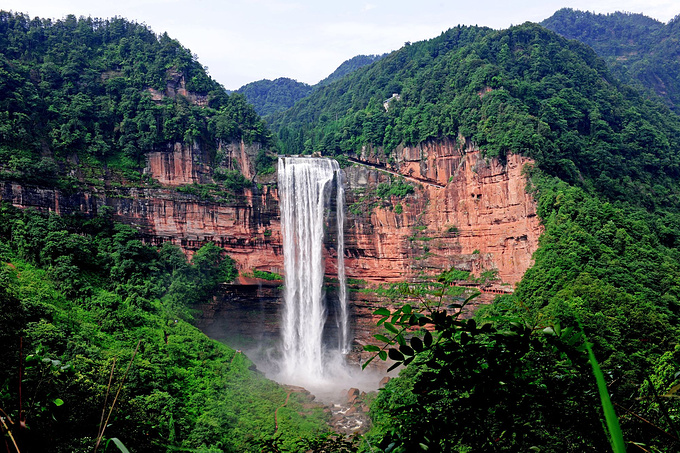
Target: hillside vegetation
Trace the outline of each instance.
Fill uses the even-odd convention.
[[[650,91],[661,97],[678,113],[680,108],[680,48],[678,44],[680,37],[680,15],[666,24],[640,14],[622,13],[598,14],[565,8],[558,11],[551,17],[541,22],[542,25],[570,39],[576,39],[592,47],[606,62],[613,74],[625,82]]]
[[[0,12],[0,151],[0,177],[36,183],[71,185],[76,183],[65,176],[77,161],[96,177],[101,177],[105,167],[123,173],[127,179],[139,179],[145,160],[145,153],[171,148],[174,143],[198,143],[214,155],[220,144],[242,139],[246,142],[270,143],[269,133],[261,120],[241,95],[228,96],[220,85],[210,78],[192,53],[166,34],[157,36],[146,26],[118,18],[104,20],[69,16],[62,20],[54,21],[5,12]]]
[[[249,83],[238,89],[237,93],[242,94],[260,116],[265,116],[286,110],[291,107],[299,100],[309,95],[312,91],[313,87],[307,84],[288,78],[279,78],[272,81],[266,79]]]
[[[0,208],[0,304],[0,336],[3,346],[0,356],[0,404],[22,452],[93,452],[103,426],[103,439],[120,438],[131,451],[259,451],[258,445],[275,434],[274,411],[286,402],[287,391],[252,369],[252,363],[241,353],[209,339],[189,323],[195,305],[212,297],[220,283],[232,281],[237,274],[232,261],[220,248],[210,243],[198,250],[189,263],[180,249],[168,243],[159,248],[144,245],[132,227],[113,223],[105,214],[94,218],[47,216],[29,210],[21,211],[3,204]],[[301,437],[314,437],[327,430],[321,410],[302,409],[302,402],[294,397],[278,415],[279,423],[286,426],[283,443],[290,446]],[[28,429],[18,427],[24,421]]]
[[[236,92],[243,95],[259,115],[266,117],[282,112],[290,108],[300,100],[306,97],[315,90],[331,83],[336,80],[340,79],[362,67],[366,66],[378,60],[384,56],[372,55],[358,55],[344,62],[330,75],[315,85],[310,85],[287,78],[280,78],[273,80],[266,79],[249,83],[239,88]]]

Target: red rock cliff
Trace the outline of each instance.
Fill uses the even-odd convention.
[[[527,182],[522,173],[523,166],[532,164],[527,158],[510,154],[503,165],[497,160],[486,160],[474,148],[462,149],[455,143],[445,141],[397,151],[395,170],[417,185],[416,192],[402,199],[380,200],[372,195],[377,183],[394,177],[372,167],[357,164],[345,169],[348,183],[347,202],[349,210],[346,226],[347,276],[375,283],[389,282],[436,274],[453,266],[479,275],[483,270],[496,270],[501,281],[512,285],[518,281],[529,266],[541,232],[534,201],[526,191]],[[116,219],[140,227],[149,242],[171,241],[191,252],[209,240],[221,245],[237,262],[242,273],[256,269],[283,273],[277,191],[271,185],[261,184],[259,189],[249,189],[236,199],[209,201],[173,188],[183,184],[212,182],[208,159],[198,147],[183,147],[179,145],[165,152],[149,154],[146,172],[165,187],[99,189],[68,195],[53,189],[44,189],[5,182],[1,194],[2,198],[18,206],[31,206],[58,212],[80,211],[93,214],[104,205],[112,206]],[[236,143],[224,146],[225,164],[253,175],[250,159],[259,148]],[[328,274],[336,272],[332,249],[327,264]]]
[[[396,171],[418,186],[414,194],[401,199],[394,198],[369,209],[357,205],[357,196],[349,200],[351,213],[361,208],[361,214],[351,214],[348,228],[348,275],[376,283],[412,279],[424,274],[431,275],[453,267],[479,275],[484,271],[495,271],[502,282],[514,285],[532,263],[531,257],[538,245],[538,238],[542,232],[533,198],[526,191],[527,181],[523,174],[524,165],[531,165],[531,160],[511,153],[503,164],[497,159],[485,160],[478,150],[462,150],[453,143],[447,141],[398,150]],[[357,165],[346,170],[352,194],[365,192],[380,181],[392,177],[373,169]]]

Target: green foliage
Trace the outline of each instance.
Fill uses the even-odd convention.
[[[438,281],[448,284],[452,284],[457,281],[464,281],[469,279],[470,275],[470,271],[465,271],[459,270],[453,267],[450,270],[443,273],[438,277]]]
[[[371,55],[359,55],[344,62],[330,75],[325,79],[313,86],[287,78],[278,78],[272,81],[266,79],[249,83],[239,88],[236,92],[243,95],[254,108],[259,115],[265,117],[280,113],[292,107],[300,100],[310,95],[313,91],[344,77],[362,67],[379,60],[383,56]]]
[[[361,68],[369,65],[385,57],[387,54],[381,55],[358,55],[345,61],[332,73],[327,77],[319,82],[314,88],[319,88],[330,84],[338,80],[343,78]]]
[[[313,88],[310,85],[287,78],[280,78],[273,80],[262,80],[246,84],[236,91],[243,95],[254,108],[257,113],[261,116],[266,116],[283,111],[293,106],[296,102],[310,94]]]
[[[260,149],[257,154],[255,161],[255,169],[257,173],[262,175],[271,174],[276,172],[276,167],[278,159],[278,156],[268,152],[264,149]]]
[[[280,274],[272,272],[262,271],[255,269],[254,269],[252,273],[255,278],[258,278],[271,281],[276,280],[283,280],[283,278]]]
[[[614,453],[625,453],[626,449],[625,444],[617,415],[610,399],[607,383],[600,367],[597,361],[591,345],[586,341],[585,346],[587,350],[589,361],[592,367],[601,401],[604,413],[607,430],[611,444]]]
[[[169,150],[176,143],[200,143],[207,149],[216,149],[220,143],[236,140],[257,141],[266,146],[272,143],[270,132],[241,95],[228,96],[222,87],[210,78],[191,52],[165,34],[157,36],[145,25],[133,23],[121,18],[105,20],[70,16],[58,21],[45,20],[2,11],[0,15],[0,87],[6,95],[0,103],[0,177],[40,184],[51,184],[65,173],[64,168],[83,164],[98,166],[109,165],[125,172],[124,177],[138,182],[146,152]],[[177,94],[182,81],[186,81],[187,97]],[[196,97],[202,101],[201,105],[193,101]]]
[[[389,357],[394,367],[404,365],[399,377],[390,381],[379,394],[371,409],[374,427],[368,435],[370,442],[387,452],[434,451],[529,451],[533,450],[564,451],[602,450],[609,443],[599,426],[597,411],[590,401],[589,384],[584,376],[587,365],[582,336],[569,329],[552,328],[545,334],[545,326],[528,324],[525,319],[509,316],[488,323],[460,319],[461,306],[448,313],[439,306],[415,307],[408,303],[395,311],[380,309],[373,313],[382,317],[378,323],[385,326],[387,335],[375,335],[387,345],[383,349],[367,345],[366,350],[375,352],[383,360]],[[420,329],[418,335],[413,335],[414,329]]]
[[[414,192],[414,186],[405,182],[404,178],[397,178],[393,181],[378,184],[376,190],[376,195],[383,199],[387,199],[393,196],[401,199]]]
[[[565,8],[558,11],[551,17],[543,21],[542,25],[570,39],[576,39],[590,46],[606,61],[612,72],[623,81],[654,93],[662,98],[678,113],[680,108],[680,64],[677,59],[680,54],[675,44],[680,36],[679,17],[674,18],[666,24],[641,14],[619,12],[607,14],[598,14]]]
[[[23,351],[22,410],[28,429],[21,429],[17,422],[10,428],[22,451],[67,452],[91,452],[94,448],[103,409],[108,413],[115,394],[121,388],[104,435],[138,451],[210,450],[256,452],[253,442],[270,436],[274,429],[273,413],[286,399],[286,390],[252,370],[252,364],[243,354],[211,340],[187,322],[195,305],[210,300],[220,284],[233,280],[237,274],[232,260],[218,247],[210,242],[195,252],[190,263],[175,245],[167,243],[157,249],[144,244],[135,228],[112,223],[105,208],[99,217],[42,215],[31,210],[19,210],[4,204],[0,205],[0,240],[3,263],[0,267],[0,340],[4,346],[0,350],[0,407],[15,421],[20,420],[18,388],[20,337]],[[321,410],[302,407],[309,401],[292,398],[286,415],[284,439],[288,445],[301,437],[312,439],[327,428]]]
[[[670,432],[674,429],[649,399],[635,399],[646,386],[648,373],[657,367],[662,357],[675,348],[680,317],[676,283],[680,273],[680,260],[675,246],[680,220],[675,210],[645,210],[627,203],[613,203],[553,178],[535,175],[533,180],[541,218],[544,219],[545,232],[535,255],[535,265],[529,269],[515,291],[516,298],[524,303],[519,312],[528,312],[537,318],[549,316],[564,325],[575,325],[579,318],[602,367],[612,402],[618,408],[626,407],[630,412],[619,414],[625,438],[646,445],[669,443],[660,430],[651,430],[645,420]],[[673,451],[674,440],[664,451]]]
[[[123,453],[130,453],[129,451],[121,441],[117,438],[111,438],[110,441],[112,441],[117,448]]]
[[[630,442],[660,452],[677,450],[677,424],[670,414],[678,414],[678,362],[669,361],[678,347],[680,311],[676,283],[680,275],[680,256],[676,253],[680,219],[675,208],[648,210],[638,206],[636,201],[614,202],[534,170],[531,183],[545,230],[532,268],[528,270],[512,296],[504,296],[477,315],[478,323],[470,324],[427,304],[424,316],[415,308],[413,287],[397,286],[390,295],[390,300],[409,299],[408,304],[396,312],[383,309],[376,311],[388,333],[374,337],[387,347],[366,346],[380,357],[408,367],[382,391],[372,409],[374,427],[369,437],[372,445],[378,444],[387,451],[411,451],[425,446],[431,451],[515,451],[536,448],[559,451],[605,450],[608,443],[601,431],[569,423],[572,416],[596,427],[602,414],[594,389],[596,381],[583,379],[590,374],[584,358],[588,348],[581,334],[558,326],[583,324],[584,332],[592,343],[591,365],[596,363],[593,354],[598,356],[602,374],[595,368],[600,396],[608,394],[612,403],[602,402],[612,438],[617,440],[616,451],[622,451],[621,437],[613,424],[617,412],[623,437]],[[439,277],[443,285],[469,278],[469,274],[453,269]],[[495,279],[494,270],[482,272],[481,280]],[[460,303],[452,303],[449,309],[458,314]],[[653,381],[648,377],[649,370],[657,370]],[[502,364],[503,372],[495,371],[495,364]],[[484,332],[479,322],[489,322]],[[556,330],[558,338],[549,338]]]
[[[239,191],[251,185],[251,181],[244,177],[242,173],[237,170],[223,169],[216,169],[214,175],[215,180],[220,182],[228,189],[234,191]]]
[[[294,453],[303,451],[309,453],[353,453],[357,451],[359,442],[356,436],[351,438],[345,437],[332,432],[328,432],[313,438],[303,438],[292,444],[285,444],[280,435],[262,441],[258,444],[261,453]]]

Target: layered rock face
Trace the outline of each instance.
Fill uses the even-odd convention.
[[[510,153],[504,165],[496,159],[486,160],[478,150],[462,149],[454,143],[445,142],[398,150],[396,169],[408,182],[419,186],[414,194],[401,199],[395,197],[356,214],[357,194],[363,193],[382,179],[394,178],[367,167],[356,165],[346,170],[353,200],[349,200],[352,224],[348,226],[347,250],[351,257],[347,260],[348,276],[376,283],[390,282],[430,275],[455,267],[460,270],[467,270],[478,276],[485,271],[495,271],[501,282],[515,285],[532,263],[531,257],[538,245],[538,238],[542,231],[532,196],[526,191],[527,181],[523,174],[524,165],[531,165],[531,160]]]
[[[417,147],[397,149],[395,170],[416,186],[415,192],[402,199],[381,200],[375,197],[375,185],[397,177],[368,165],[355,164],[345,169],[347,181],[346,264],[349,277],[373,283],[391,282],[437,274],[452,267],[470,271],[475,275],[494,270],[501,282],[514,285],[531,264],[531,255],[536,250],[541,229],[533,199],[526,191],[527,182],[521,171],[531,162],[522,156],[510,154],[504,164],[495,159],[485,160],[479,151],[447,140]],[[237,261],[240,271],[246,273],[256,269],[281,273],[283,266],[277,192],[271,185],[263,184],[244,190],[243,194],[228,200],[207,200],[188,191],[179,191],[173,187],[212,182],[208,156],[197,146],[175,146],[167,151],[149,154],[146,172],[164,187],[93,188],[85,193],[66,194],[54,189],[42,189],[5,181],[1,198],[18,206],[31,206],[60,213],[78,211],[95,215],[105,204],[113,209],[114,219],[139,227],[148,241],[154,243],[170,241],[181,246],[190,253],[210,240],[221,246]],[[249,177],[254,176],[251,160],[259,148],[234,143],[224,146],[226,165],[239,169]],[[333,243],[329,245],[327,264],[328,276],[336,275]],[[377,164],[376,160],[363,156],[364,164]]]
[[[366,155],[345,170],[347,181],[345,239],[346,276],[372,285],[407,280],[416,281],[452,268],[471,271],[474,276],[488,274],[496,278],[491,286],[508,293],[531,264],[541,230],[534,201],[527,191],[523,168],[532,163],[522,156],[509,154],[505,162],[484,159],[479,151],[468,145],[446,141],[398,149],[393,156],[395,164],[388,168],[376,158]],[[96,215],[105,206],[112,208],[114,219],[139,227],[146,241],[155,245],[170,240],[190,254],[209,240],[224,248],[237,263],[242,276],[220,296],[206,304],[200,326],[215,332],[226,329],[244,337],[249,332],[264,332],[268,340],[278,336],[278,315],[275,308],[280,302],[279,282],[273,284],[248,278],[244,275],[256,270],[284,273],[278,201],[274,174],[265,179],[254,174],[252,160],[259,147],[234,143],[223,146],[223,165],[240,170],[260,183],[227,200],[206,199],[181,187],[212,182],[208,156],[198,147],[175,146],[164,152],[150,154],[145,172],[162,185],[143,187],[93,188],[85,192],[70,194],[53,189],[31,187],[13,182],[0,182],[0,198],[17,206],[30,207],[62,213],[79,212]],[[372,296],[351,292],[355,334],[359,343],[368,341],[375,325],[371,315],[377,300]],[[399,174],[415,187],[415,192],[402,198],[376,198],[376,185],[396,180]],[[335,244],[328,242],[326,269],[329,279],[337,276]]]
[[[196,143],[189,145],[176,143],[164,151],[151,152],[147,154],[147,165],[144,172],[163,185],[174,187],[190,184],[198,184],[213,183],[211,163],[214,159],[209,156],[207,151]],[[231,169],[237,168],[248,179],[252,179],[255,175],[251,157],[255,155],[260,148],[258,144],[247,145],[243,141],[225,144],[220,143],[216,153],[221,155],[221,166]]]
[[[169,241],[183,248],[189,255],[206,243],[211,241],[222,247],[236,260],[241,271],[248,272],[254,269],[282,272],[281,242],[278,215],[278,201],[276,192],[268,184],[245,189],[243,193],[225,200],[215,200],[215,196],[203,197],[192,190],[180,190],[180,186],[212,183],[211,170],[206,152],[198,146],[184,146],[177,144],[165,152],[150,153],[144,172],[162,184],[143,187],[112,187],[107,181],[105,187],[92,187],[85,192],[68,193],[52,188],[42,188],[9,181],[0,182],[0,199],[19,207],[30,207],[59,214],[80,213],[95,215],[105,206],[110,207],[114,220],[139,227],[143,240],[156,245]],[[257,145],[247,146],[242,143],[230,143],[222,147],[224,165],[252,175],[253,171],[250,158],[260,149]]]

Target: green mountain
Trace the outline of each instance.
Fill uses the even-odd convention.
[[[680,105],[680,50],[677,44],[680,39],[680,15],[666,24],[640,14],[622,13],[598,14],[565,8],[560,10],[540,24],[568,38],[578,40],[592,47],[607,63],[612,73],[624,82],[651,90],[662,98],[677,112]]]
[[[388,54],[384,54],[382,55],[359,55],[345,61],[332,73],[327,77],[319,82],[314,87],[316,88],[325,86],[348,75],[357,70],[365,66],[367,66],[379,60]]]
[[[312,91],[313,87],[307,84],[288,78],[279,78],[272,81],[265,79],[247,84],[237,90],[236,92],[242,94],[254,108],[258,115],[265,116],[273,114],[287,109],[293,106],[299,100],[309,95]]]
[[[589,47],[563,38],[536,25],[526,24],[502,31],[471,27],[457,27],[432,40],[405,47],[333,84],[317,91],[274,120],[273,127],[278,131],[285,152],[293,154],[319,151],[326,155],[359,154],[364,147],[371,147],[378,153],[388,154],[399,145],[413,145],[446,137],[454,139],[461,136],[476,143],[489,157],[502,156],[508,151],[524,153],[536,159],[540,168],[573,183],[587,175],[598,189],[611,196],[637,192],[636,184],[628,185],[628,177],[653,179],[671,188],[678,173],[678,157],[675,151],[679,137],[677,117],[657,102],[645,99],[619,82]],[[383,103],[395,93],[400,95],[386,109]],[[652,196],[643,203],[666,203]]]
[[[118,18],[103,20],[70,16],[60,21],[30,19],[25,15],[0,12],[0,87],[3,93],[0,102],[0,171],[4,176],[37,182],[63,179],[74,156],[97,172],[105,167],[118,168],[130,177],[139,170],[146,152],[165,149],[178,142],[195,143],[213,152],[223,143],[240,140],[268,143],[270,139],[263,123],[241,95],[228,95],[218,83],[211,79],[189,50],[165,34],[157,36],[148,27]]]
[[[237,93],[243,94],[259,115],[266,117],[287,110],[300,100],[308,96],[313,90],[331,83],[336,80],[340,79],[362,67],[370,64],[384,57],[375,55],[359,55],[345,61],[328,77],[313,86],[287,78],[279,78],[273,81],[266,79],[250,83],[236,90]]]

